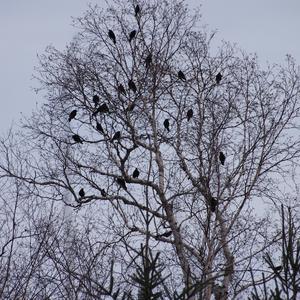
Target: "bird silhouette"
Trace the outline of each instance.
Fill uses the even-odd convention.
[[[217,200],[213,197],[210,197],[209,201],[209,205],[212,212],[215,212],[218,204]]]
[[[102,197],[106,197],[107,195],[106,191],[104,189],[100,189],[101,195]]]
[[[116,44],[116,37],[113,31],[111,30],[109,30],[108,33],[109,38],[113,41],[114,44]]]
[[[71,113],[69,115],[68,121],[70,122],[73,118],[74,119],[77,113],[77,110],[75,110],[71,111]]]
[[[131,78],[128,82],[128,86],[130,90],[131,89],[135,94],[137,91],[137,89],[135,84]]]
[[[222,79],[222,76],[220,72],[216,75],[216,83],[219,84]]]
[[[92,100],[93,100],[95,107],[99,104],[100,100],[99,96],[98,95],[94,95]]]
[[[79,192],[79,195],[82,199],[85,195],[85,193],[83,188],[81,188]]]
[[[138,169],[136,167],[132,175],[134,179],[135,178],[138,178],[140,173]]]
[[[170,237],[172,235],[172,231],[166,231],[165,233],[157,235],[156,237],[159,237],[157,238],[162,237]]]
[[[178,73],[178,78],[183,81],[187,80],[186,79],[186,78],[183,72],[180,70]]]
[[[103,128],[101,124],[97,122],[96,125],[96,129],[103,134],[104,132]]]
[[[170,131],[169,127],[170,123],[169,125],[169,119],[165,119],[164,123],[163,124],[165,128],[165,130],[166,128],[169,133]]]
[[[134,102],[130,102],[127,107],[126,110],[130,112],[133,111],[136,105]]]
[[[189,109],[187,112],[187,120],[190,121],[190,120],[193,116],[193,109]]]
[[[76,134],[72,136],[73,140],[77,143],[81,143],[82,145],[83,142],[80,136]]]
[[[123,85],[121,84],[119,84],[118,87],[118,92],[124,95],[125,97],[126,95],[126,91]]]
[[[140,7],[141,6],[137,5],[135,7],[135,16],[137,17],[140,12]]]
[[[131,42],[135,37],[137,32],[138,31],[134,30],[130,32],[129,37],[129,42]]]
[[[146,68],[149,68],[152,63],[152,54],[149,54],[146,58],[145,60]]]
[[[226,164],[225,163],[225,160],[226,158],[223,152],[221,150],[219,154],[219,159],[222,165]]]
[[[93,113],[94,116],[98,114],[99,113],[109,113],[109,108],[106,103],[103,103],[103,104],[99,106],[97,110]]]
[[[126,183],[124,179],[119,177],[118,179],[117,177],[117,182],[123,189],[127,191],[127,188]]]
[[[116,140],[119,140],[121,137],[121,133],[122,132],[119,131],[115,132],[115,133],[112,138],[111,141],[112,142]]]

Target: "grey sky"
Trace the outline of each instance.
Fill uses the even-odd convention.
[[[103,0],[53,0],[49,1],[33,0],[8,0],[10,1],[0,1],[0,80],[1,96],[0,101],[1,105],[0,116],[1,133],[7,130],[13,120],[18,121],[21,111],[27,116],[34,108],[36,102],[42,102],[40,96],[34,94],[30,87],[36,84],[31,78],[34,67],[37,63],[36,53],[42,53],[46,46],[51,44],[62,50],[76,32],[71,26],[71,16],[81,16],[89,3],[102,5]],[[202,7],[203,21],[212,29],[218,29],[218,38],[237,43],[240,47],[249,52],[257,52],[261,62],[267,61],[279,63],[283,61],[285,54],[290,53],[300,62],[300,41],[297,34],[300,27],[300,20],[299,16],[300,6],[299,0],[291,0],[287,1],[279,0],[202,0]],[[191,7],[199,5],[199,1],[187,0]]]

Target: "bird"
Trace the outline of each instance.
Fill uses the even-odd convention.
[[[127,191],[126,183],[124,179],[119,177],[118,179],[117,177],[117,182],[123,189]]]
[[[85,193],[83,188],[81,188],[79,192],[79,195],[82,199],[85,195]]]
[[[209,204],[211,211],[214,212],[216,211],[217,204],[218,204],[217,200],[213,197],[210,197]]]
[[[135,178],[138,178],[140,173],[138,169],[136,167],[132,175],[134,179]]]
[[[119,131],[115,132],[115,133],[112,138],[111,141],[112,142],[115,140],[119,140],[121,136],[121,132]]]
[[[165,233],[157,235],[156,237],[158,238],[163,237],[170,237],[172,235],[172,231],[166,231]]]
[[[163,124],[165,128],[165,130],[166,128],[169,133],[170,131],[169,127],[170,123],[169,125],[169,119],[165,119],[164,123]]]
[[[117,90],[118,88],[118,92],[124,95],[125,97],[126,95],[126,91],[123,85],[121,84],[119,84]]]
[[[107,195],[106,191],[104,189],[100,189],[101,195],[102,197],[106,197]]]
[[[152,54],[150,53],[146,58],[145,60],[146,68],[149,68],[152,62]]]
[[[222,165],[224,165],[226,157],[225,156],[223,152],[221,150],[219,154],[219,159]]]
[[[70,114],[69,115],[68,121],[70,122],[73,118],[74,119],[77,113],[77,110],[72,110]]]
[[[127,107],[126,110],[129,111],[133,111],[136,105],[134,102],[130,102]]]
[[[99,132],[104,133],[104,132],[103,128],[101,124],[97,122],[96,124],[96,128]]]
[[[131,42],[135,37],[137,32],[138,31],[134,30],[130,32],[129,37],[129,42]]]
[[[98,107],[100,108],[98,109],[100,113],[108,113],[109,111],[109,109],[106,103],[104,103]]]
[[[189,109],[187,112],[187,120],[190,121],[190,120],[193,116],[193,109]]]
[[[98,95],[94,95],[93,97],[93,101],[95,105],[95,108],[99,103],[100,99]]]
[[[111,30],[109,30],[108,33],[109,38],[113,41],[114,44],[116,44],[116,37],[113,31]]]
[[[73,140],[77,143],[81,143],[82,145],[83,142],[80,136],[76,134],[72,136]]]
[[[222,76],[220,72],[216,75],[216,83],[219,84],[222,79]]]
[[[183,72],[180,70],[178,73],[178,78],[183,81],[187,80],[186,79],[186,78]]]
[[[131,89],[135,94],[137,91],[137,89],[135,84],[131,78],[128,82],[128,86],[130,90]]]
[[[135,7],[135,16],[137,17],[140,12],[140,6],[137,4]]]

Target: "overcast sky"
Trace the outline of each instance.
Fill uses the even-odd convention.
[[[62,50],[71,39],[75,32],[71,25],[71,16],[81,16],[87,7],[87,3],[100,4],[105,2],[101,0],[50,0],[46,1],[36,0],[1,0],[0,5],[0,72],[1,104],[0,117],[1,133],[7,130],[13,121],[18,121],[21,112],[27,116],[42,99],[30,89],[38,83],[31,80],[32,74],[37,63],[37,53],[41,53],[49,43]],[[218,38],[237,43],[239,47],[249,52],[257,52],[261,62],[269,61],[270,62],[282,63],[286,54],[292,54],[300,64],[300,40],[298,34],[300,27],[300,0],[284,0],[205,0],[201,1],[187,0],[191,8],[202,3],[202,10],[203,22],[213,29],[218,29]]]

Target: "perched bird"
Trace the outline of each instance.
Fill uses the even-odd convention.
[[[101,124],[97,122],[96,127],[96,128],[99,132],[104,133],[104,132],[103,128]]]
[[[77,110],[75,110],[71,111],[71,113],[69,115],[68,121],[70,122],[73,118],[74,119],[77,113]]]
[[[99,113],[109,113],[109,108],[105,102],[104,104],[100,105],[97,110],[94,111],[93,116],[97,115]]]
[[[106,191],[104,189],[100,189],[101,195],[102,197],[106,197],[107,195]]]
[[[131,102],[127,105],[129,106],[125,109],[128,111],[133,111],[135,107],[136,106],[134,102]]]
[[[117,131],[113,136],[111,140],[112,143],[114,140],[119,140],[121,136],[121,132],[119,131]]]
[[[82,145],[83,142],[80,136],[76,134],[72,136],[73,140],[77,143],[81,143]]]
[[[130,32],[129,37],[129,42],[131,42],[135,37],[137,32],[138,31],[134,30]]]
[[[222,76],[220,72],[216,75],[216,83],[219,84],[222,79]]]
[[[85,193],[83,188],[81,188],[79,192],[79,195],[82,199],[85,195]]]
[[[215,212],[218,204],[217,200],[213,197],[211,197],[209,201],[209,205],[212,212]]]
[[[170,131],[169,127],[170,123],[169,125],[169,119],[165,119],[164,123],[163,124],[165,128],[165,130],[166,128],[169,133]]]
[[[135,84],[131,78],[128,82],[128,86],[130,90],[131,89],[135,94],[137,91],[137,89]]]
[[[126,183],[124,179],[122,178],[117,178],[117,182],[123,189],[127,191]]]
[[[219,154],[219,159],[222,165],[224,165],[226,157],[225,156],[223,152],[221,150]]]
[[[95,105],[95,107],[99,104],[100,100],[100,99],[98,95],[94,95],[93,97],[93,101]]]
[[[109,30],[108,33],[109,38],[113,41],[114,44],[116,44],[116,37],[113,31],[111,30]]]
[[[187,112],[187,120],[190,121],[190,120],[193,116],[193,109],[189,109]]]
[[[137,17],[140,12],[140,7],[141,6],[137,5],[135,7],[135,16]]]
[[[152,63],[152,54],[150,53],[146,58],[145,60],[146,68],[149,68]]]
[[[138,169],[136,167],[132,175],[134,179],[135,178],[138,178],[140,173]]]
[[[124,95],[125,97],[126,95],[126,91],[123,85],[121,84],[119,84],[118,87],[118,92]]]
[[[178,73],[178,78],[183,81],[187,80],[186,79],[186,78],[183,72],[180,70]]]

